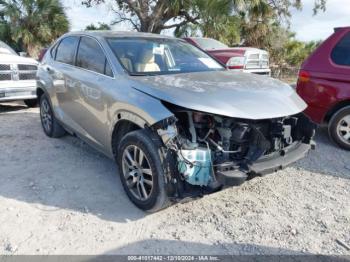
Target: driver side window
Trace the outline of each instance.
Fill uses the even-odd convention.
[[[109,63],[101,47],[96,40],[89,37],[82,37],[80,41],[77,56],[76,66],[82,68],[101,74],[108,76],[113,77],[113,74]]]
[[[74,65],[74,56],[76,48],[79,38],[74,36],[70,36],[63,39],[62,39],[57,48],[55,48],[55,60],[59,62],[67,64]]]

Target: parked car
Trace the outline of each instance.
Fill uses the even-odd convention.
[[[271,75],[271,71],[269,63],[269,55],[267,51],[255,48],[247,47],[237,47],[231,48],[224,44],[214,39],[209,38],[193,37],[184,38],[186,41],[202,49],[216,59],[225,65],[228,69],[233,70],[238,70],[244,72],[270,76]]]
[[[343,28],[337,28],[332,36],[329,37],[303,64],[300,71],[297,87],[297,91],[302,98],[307,102],[308,106],[306,113],[315,123],[327,125],[330,138],[342,148],[350,150],[350,26]]]
[[[291,87],[277,80],[255,75],[229,71],[201,50],[180,39],[159,35],[129,32],[83,32],[65,34],[46,53],[38,71],[38,96],[40,100],[40,114],[44,133],[50,137],[60,137],[68,133],[76,135],[118,163],[121,181],[128,196],[135,205],[144,210],[155,211],[189,196],[196,197],[219,190],[223,187],[242,184],[248,178],[277,171],[305,156],[313,144],[314,126],[303,114],[306,105]]]
[[[23,100],[25,104],[29,107],[33,107],[37,105],[36,88],[36,81],[35,79],[36,75],[38,62],[33,59],[19,56],[14,50],[4,43],[0,41],[0,103],[5,102],[19,100]]]

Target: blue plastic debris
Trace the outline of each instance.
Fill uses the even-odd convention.
[[[212,178],[212,167],[211,154],[210,150],[206,149],[197,149],[193,150],[181,150],[178,155],[178,168],[180,173],[183,174],[186,180],[189,184],[201,186],[207,186],[210,182]]]

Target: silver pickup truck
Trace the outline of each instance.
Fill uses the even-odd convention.
[[[16,52],[7,45],[0,41],[0,102],[5,102],[19,100],[23,100],[26,105],[30,107],[33,107],[37,105],[36,87],[36,75],[38,64],[38,62],[33,59],[19,56]]]

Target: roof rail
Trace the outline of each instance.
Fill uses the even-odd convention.
[[[334,28],[334,32],[336,32],[343,29],[350,29],[350,27],[348,26],[346,27],[338,27]]]

